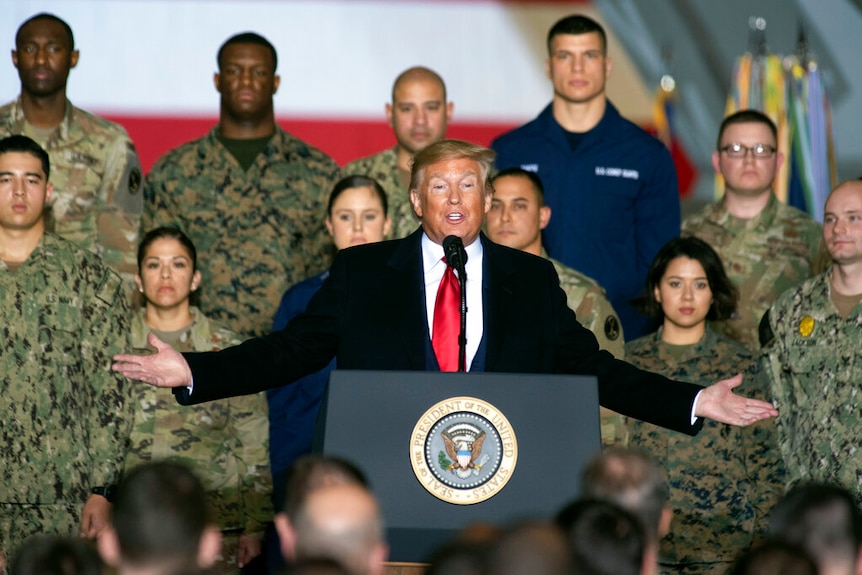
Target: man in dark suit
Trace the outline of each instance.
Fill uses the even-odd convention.
[[[114,369],[132,378],[162,387],[175,387],[180,403],[197,403],[227,396],[251,393],[288,383],[323,366],[335,355],[340,369],[438,370],[433,339],[435,298],[446,271],[442,244],[447,235],[460,237],[466,249],[467,304],[466,363],[469,371],[590,374],[598,377],[601,403],[618,412],[687,433],[697,433],[699,415],[740,426],[777,414],[771,404],[734,395],[730,390],[741,382],[741,375],[705,388],[641,371],[600,350],[593,335],[579,324],[568,306],[553,267],[546,260],[492,243],[479,231],[492,200],[489,174],[494,152],[465,142],[444,139],[416,155],[411,176],[411,202],[423,228],[405,239],[341,250],[327,280],[304,314],[292,320],[284,330],[217,353],[179,354],[153,336],[150,342],[160,350],[153,356],[116,355]]]

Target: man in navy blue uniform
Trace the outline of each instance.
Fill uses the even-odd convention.
[[[677,178],[670,154],[660,142],[621,116],[605,95],[605,85],[612,64],[607,54],[606,35],[600,24],[583,15],[571,15],[557,22],[549,31],[547,73],[554,87],[553,100],[536,119],[496,139],[491,146],[497,153],[496,167],[501,170],[516,166],[538,173],[545,185],[546,201],[556,215],[543,234],[543,243],[550,256],[597,280],[604,288],[623,325],[627,338],[633,339],[652,331],[651,321],[637,313],[628,302],[638,295],[651,261],[661,246],[680,233],[680,217]]]

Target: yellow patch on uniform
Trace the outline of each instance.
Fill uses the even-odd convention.
[[[815,320],[810,316],[805,316],[800,320],[798,330],[800,334],[804,337],[808,337],[813,331],[815,324]]]

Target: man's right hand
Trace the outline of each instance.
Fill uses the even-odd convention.
[[[118,354],[113,357],[114,363],[112,369],[131,379],[141,381],[157,387],[182,387],[191,385],[192,375],[188,364],[180,353],[151,333],[148,337],[148,342],[157,349],[157,353],[150,355],[140,355]]]

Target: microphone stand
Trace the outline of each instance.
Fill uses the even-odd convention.
[[[466,293],[466,274],[465,267],[467,256],[461,238],[454,236],[447,236],[443,242],[444,251],[448,263],[454,267],[457,273],[460,289],[460,331],[458,340],[459,348],[458,372],[466,372],[466,316],[467,312]]]
[[[459,372],[466,372],[466,319],[467,315],[466,292],[466,277],[465,264],[466,254],[462,247],[459,251],[458,266],[458,277],[460,288],[460,323],[459,346],[459,361],[458,359]]]

